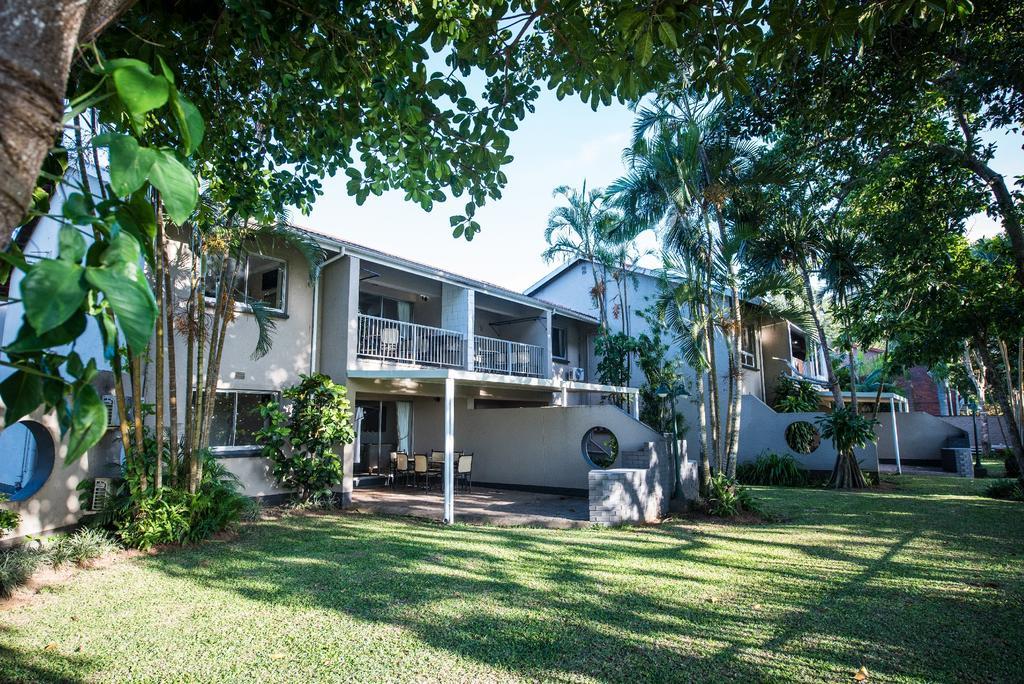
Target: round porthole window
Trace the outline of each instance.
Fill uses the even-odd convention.
[[[619,445],[616,437],[608,428],[599,426],[589,429],[585,434],[582,441],[582,453],[584,458],[592,467],[604,469],[610,468],[618,458],[619,452]]]
[[[821,443],[821,437],[816,427],[809,422],[805,421],[798,421],[791,424],[786,428],[785,435],[786,442],[791,449],[798,454],[809,454],[815,451]]]
[[[8,496],[11,501],[23,501],[36,493],[46,481],[52,472],[54,460],[54,444],[49,432],[39,423],[32,421],[22,421],[14,424],[0,432],[0,491]]]

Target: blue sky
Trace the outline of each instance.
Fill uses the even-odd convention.
[[[505,169],[509,182],[500,201],[490,203],[476,213],[483,230],[471,242],[451,237],[448,216],[461,211],[462,201],[440,203],[429,213],[403,200],[402,193],[394,192],[368,199],[361,208],[345,193],[345,176],[324,180],[325,195],[317,201],[310,216],[292,215],[295,222],[365,245],[516,290],[524,289],[555,266],[546,264],[539,256],[545,246],[543,235],[548,213],[556,204],[551,191],[562,184],[579,187],[585,178],[589,187],[604,186],[622,174],[621,152],[628,141],[634,114],[619,104],[601,108],[596,112],[574,98],[558,101],[549,91],[542,92],[536,110],[511,136],[510,151],[516,159]],[[1024,156],[1020,148],[1023,137],[1019,135],[999,139],[1000,150],[992,166],[1009,177],[1024,174]],[[998,231],[998,225],[981,215],[970,222],[969,230],[972,238]],[[655,239],[650,235],[643,237],[641,247],[655,247]]]

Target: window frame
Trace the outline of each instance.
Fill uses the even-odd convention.
[[[555,361],[569,363],[568,352],[568,328],[561,326],[552,325],[550,339],[552,358]],[[563,354],[556,353],[555,346],[555,336],[556,332],[560,332],[562,338]]]
[[[741,333],[740,342],[740,355],[741,367],[752,370],[758,370],[759,366],[757,356],[757,349],[758,343],[757,330],[754,326],[744,325]],[[746,348],[748,330],[750,332],[753,345],[751,349]]]
[[[238,410],[238,395],[244,394],[255,395],[265,395],[269,399],[280,403],[281,394],[278,390],[252,389],[217,388],[214,394],[231,394],[233,398],[232,420],[230,433],[231,441],[235,440],[237,430]],[[237,455],[247,455],[260,450],[259,446],[255,443],[242,445],[210,445],[211,454],[224,456]],[[216,405],[216,396],[213,404]]]
[[[245,258],[245,265],[244,272],[236,275],[237,281],[242,287],[240,288],[241,300],[236,296],[234,307],[236,311],[252,311],[247,294],[247,289],[250,265],[250,259],[254,257],[279,263],[282,272],[281,295],[281,308],[264,305],[270,313],[281,316],[287,315],[289,269],[287,260],[281,257],[271,256],[259,253],[246,253]],[[204,287],[204,299],[208,305],[214,305],[216,298],[206,293]]]

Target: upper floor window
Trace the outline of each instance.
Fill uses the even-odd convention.
[[[566,329],[552,326],[551,342],[552,358],[559,360],[567,360],[568,356],[568,337]]]
[[[740,356],[742,366],[746,368],[757,369],[757,339],[756,328],[753,326],[744,326],[742,331]]]
[[[407,322],[411,320],[412,310],[412,303],[380,295],[369,293],[359,293],[359,313],[366,315]]]
[[[260,303],[270,309],[280,312],[285,311],[285,296],[287,265],[284,260],[254,254],[246,257],[245,264],[237,268],[233,292],[237,302],[244,304]],[[216,297],[216,289],[221,275],[219,261],[211,261],[206,277],[205,292],[206,297],[211,298]],[[231,258],[226,268],[230,269],[236,261]]]

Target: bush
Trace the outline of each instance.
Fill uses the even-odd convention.
[[[84,566],[90,561],[108,555],[118,549],[118,545],[104,530],[93,528],[84,527],[69,535],[64,535],[56,537],[47,545],[45,553],[47,562],[55,568],[70,564]]]
[[[807,484],[807,475],[792,455],[766,452],[759,455],[755,461],[741,464],[737,467],[737,480],[743,484],[752,485],[781,486],[801,486]]]
[[[0,598],[6,599],[10,597],[17,588],[25,584],[40,564],[42,557],[38,552],[22,547],[18,547],[0,551]]]
[[[147,550],[156,545],[185,542],[190,530],[191,514],[190,507],[192,496],[186,492],[172,489],[165,489],[159,493],[134,502],[114,522],[118,535],[127,546],[143,550]]]
[[[748,490],[738,482],[728,477],[723,473],[718,473],[712,477],[709,483],[709,494],[706,504],[706,512],[713,516],[725,518],[735,517],[745,512],[761,514],[760,508]]]
[[[284,488],[294,490],[298,499],[304,501],[317,494],[329,495],[332,487],[343,482],[343,470],[341,458],[333,451],[338,445],[351,443],[356,438],[346,387],[333,382],[326,374],[301,375],[301,383],[283,391],[283,397],[292,401],[290,417],[275,401],[265,405],[259,410],[268,423],[254,435],[263,455],[271,461],[273,474],[278,484]]]
[[[0,494],[0,536],[4,536],[9,532],[15,530],[20,522],[20,516],[17,512],[1,506],[8,501],[9,497],[4,494]]]
[[[1012,449],[1003,449],[1002,452],[1005,471],[1005,476],[1008,478],[1021,478],[1021,473],[1020,468]]]
[[[992,498],[1024,502],[1024,479],[1003,479],[994,482],[987,487],[985,491],[986,495]]]

